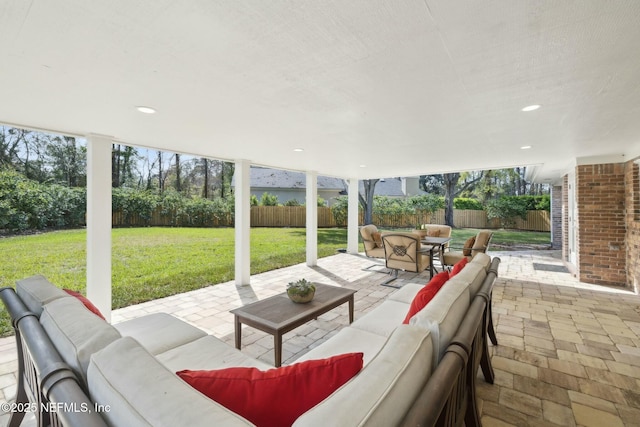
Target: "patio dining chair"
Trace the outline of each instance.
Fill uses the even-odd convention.
[[[381,234],[376,226],[371,223],[360,228],[360,233],[363,243],[365,251],[365,255],[370,258],[381,259],[385,259],[385,254],[381,237]],[[384,269],[370,270],[375,267],[382,267],[381,263],[375,263],[363,269],[388,274],[388,270]]]
[[[392,277],[381,285],[400,288],[389,284],[397,279],[399,270],[420,273],[430,267],[430,251],[421,249],[420,237],[414,233],[384,233],[382,237],[385,255],[385,263],[387,268],[391,270]]]
[[[470,261],[477,253],[485,253],[488,249],[491,240],[493,236],[493,232],[488,230],[482,230],[474,237],[469,238],[461,249],[456,251],[452,250],[442,253],[442,262],[445,267],[449,269],[465,257]]]

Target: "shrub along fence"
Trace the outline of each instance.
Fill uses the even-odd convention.
[[[124,215],[120,212],[114,212],[112,216],[113,226],[207,226],[211,227],[228,226],[233,226],[233,218],[230,213],[222,217],[210,215],[206,216],[196,216],[182,215],[177,217],[170,212],[164,212],[160,209],[155,209],[148,218],[137,215]],[[306,227],[306,206],[253,206],[250,213],[252,227]],[[440,209],[432,214],[421,213],[417,214],[373,215],[373,223],[380,227],[391,228],[413,228],[417,225],[425,223],[444,224],[444,210]],[[497,229],[501,227],[498,219],[488,220],[486,212],[477,210],[454,210],[454,226],[460,228],[476,228]],[[549,211],[528,211],[527,220],[516,219],[516,229],[531,231],[550,231],[550,224]],[[318,207],[318,227],[324,228],[345,226],[346,224],[337,223],[329,207]],[[359,224],[362,224],[364,215],[360,212]]]

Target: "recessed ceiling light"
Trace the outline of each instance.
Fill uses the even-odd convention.
[[[523,150],[531,149],[533,147],[529,145],[524,146],[520,147]]]
[[[523,108],[522,109],[521,111],[526,112],[532,111],[536,110],[540,108],[540,105],[534,104],[535,105],[530,105]]]
[[[136,108],[139,112],[147,114],[152,114],[156,113],[156,110],[154,108],[145,106],[137,106]]]
[[[302,152],[305,150],[301,148],[294,148],[293,151],[296,152]]]

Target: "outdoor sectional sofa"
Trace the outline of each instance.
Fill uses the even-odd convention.
[[[45,425],[48,419],[66,426],[209,426],[213,425],[236,426],[252,425],[248,420],[203,395],[175,374],[182,370],[217,370],[232,367],[252,367],[267,371],[273,367],[255,359],[196,328],[167,314],[152,314],[112,326],[88,310],[82,302],[52,285],[41,275],[17,282],[17,293],[11,288],[1,289],[0,296],[12,317],[16,333],[20,371],[16,404],[29,400],[53,411],[35,411]],[[388,297],[383,303],[304,355],[291,366],[346,353],[362,353],[364,367],[326,398],[295,419],[294,426],[358,425],[377,426],[406,425],[480,425],[475,399],[475,377],[480,365],[488,382],[494,382],[487,347],[492,288],[500,260],[481,253],[445,283],[428,305],[403,324],[413,300],[425,284],[408,284]],[[270,403],[272,407],[289,404],[275,392]],[[9,425],[19,425],[22,414],[14,413]]]

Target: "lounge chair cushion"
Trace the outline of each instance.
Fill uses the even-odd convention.
[[[112,343],[101,351],[92,356],[88,371],[88,388],[93,401],[101,405],[109,405],[109,411],[100,413],[110,426],[146,427],[203,426],[247,426],[252,425],[249,421],[232,412],[198,392],[165,367],[152,355],[131,337],[124,337]]]
[[[35,275],[16,282],[16,291],[29,310],[39,317],[43,310],[44,305],[54,300],[61,298],[68,298],[71,296],[61,289],[55,286],[42,275]]]
[[[450,276],[452,278],[458,274],[466,265],[468,262],[468,258],[464,257],[465,258],[460,259],[453,267],[451,271]]]
[[[262,369],[266,369],[273,366],[254,358],[249,355],[238,350],[213,336],[207,335],[198,339],[157,355],[158,360],[170,370],[174,372],[186,369],[203,370],[221,369],[229,367],[256,367]]]
[[[486,269],[484,270],[488,272],[489,269],[491,264],[491,257],[485,253],[478,253],[472,258],[472,263],[481,265]]]
[[[487,273],[482,264],[469,262],[455,277],[452,277],[451,281],[454,281],[468,284],[468,288],[470,300],[474,298],[476,294],[482,285]]]
[[[349,353],[333,356],[327,359],[311,360],[264,371],[254,368],[236,367],[219,370],[202,370],[198,371],[186,370],[176,372],[179,377],[200,392],[257,425],[267,427],[289,426],[301,415],[323,400],[357,374],[363,367],[363,353]],[[279,403],[274,405],[274,395]]]
[[[428,331],[411,325],[401,325],[396,328],[383,347],[370,363],[365,365],[362,371],[328,398],[308,411],[296,420],[293,426],[306,427],[324,427],[331,424],[332,420],[339,420],[339,425],[350,426],[363,426],[368,425],[387,426],[398,425],[413,402],[414,398],[424,386],[430,375],[432,367],[432,342]]]
[[[419,291],[424,288],[425,284],[410,283],[403,286],[398,290],[388,296],[386,300],[391,300],[405,303],[406,304],[411,304],[411,303]]]
[[[448,281],[436,295],[427,306],[411,318],[410,324],[430,331],[432,336],[434,353],[433,366],[437,365],[458,328],[470,304],[468,288],[468,284],[461,281],[454,281],[455,278]]]
[[[130,336],[135,339],[152,354],[157,355],[165,352],[203,337],[207,335],[204,331],[178,319],[169,314],[163,313],[154,313],[145,316],[125,321],[114,326],[122,336]]]
[[[118,331],[112,326],[91,312],[79,301],[75,297],[57,299],[45,305],[40,320],[43,327],[56,347],[62,358],[86,384],[87,377],[86,375],[91,355],[121,337]]]
[[[106,320],[104,316],[96,306],[86,297],[80,293],[76,291],[68,289],[63,289],[63,291],[79,300],[86,308],[97,316],[104,320]]]
[[[338,354],[353,352],[362,352],[365,366],[373,360],[387,341],[388,337],[352,327],[345,327],[327,341],[309,351],[296,360],[296,362],[307,360],[326,358]]]
[[[411,303],[408,311],[402,324],[409,324],[410,319],[417,313],[423,309],[435,296],[442,287],[449,279],[449,273],[446,271],[439,273],[431,279],[429,283],[422,288],[416,295]]]
[[[386,337],[390,336],[393,331],[403,320],[407,312],[409,305],[405,303],[391,300],[386,300],[377,307],[375,316],[363,316],[351,324],[352,328],[358,329],[374,333]]]

